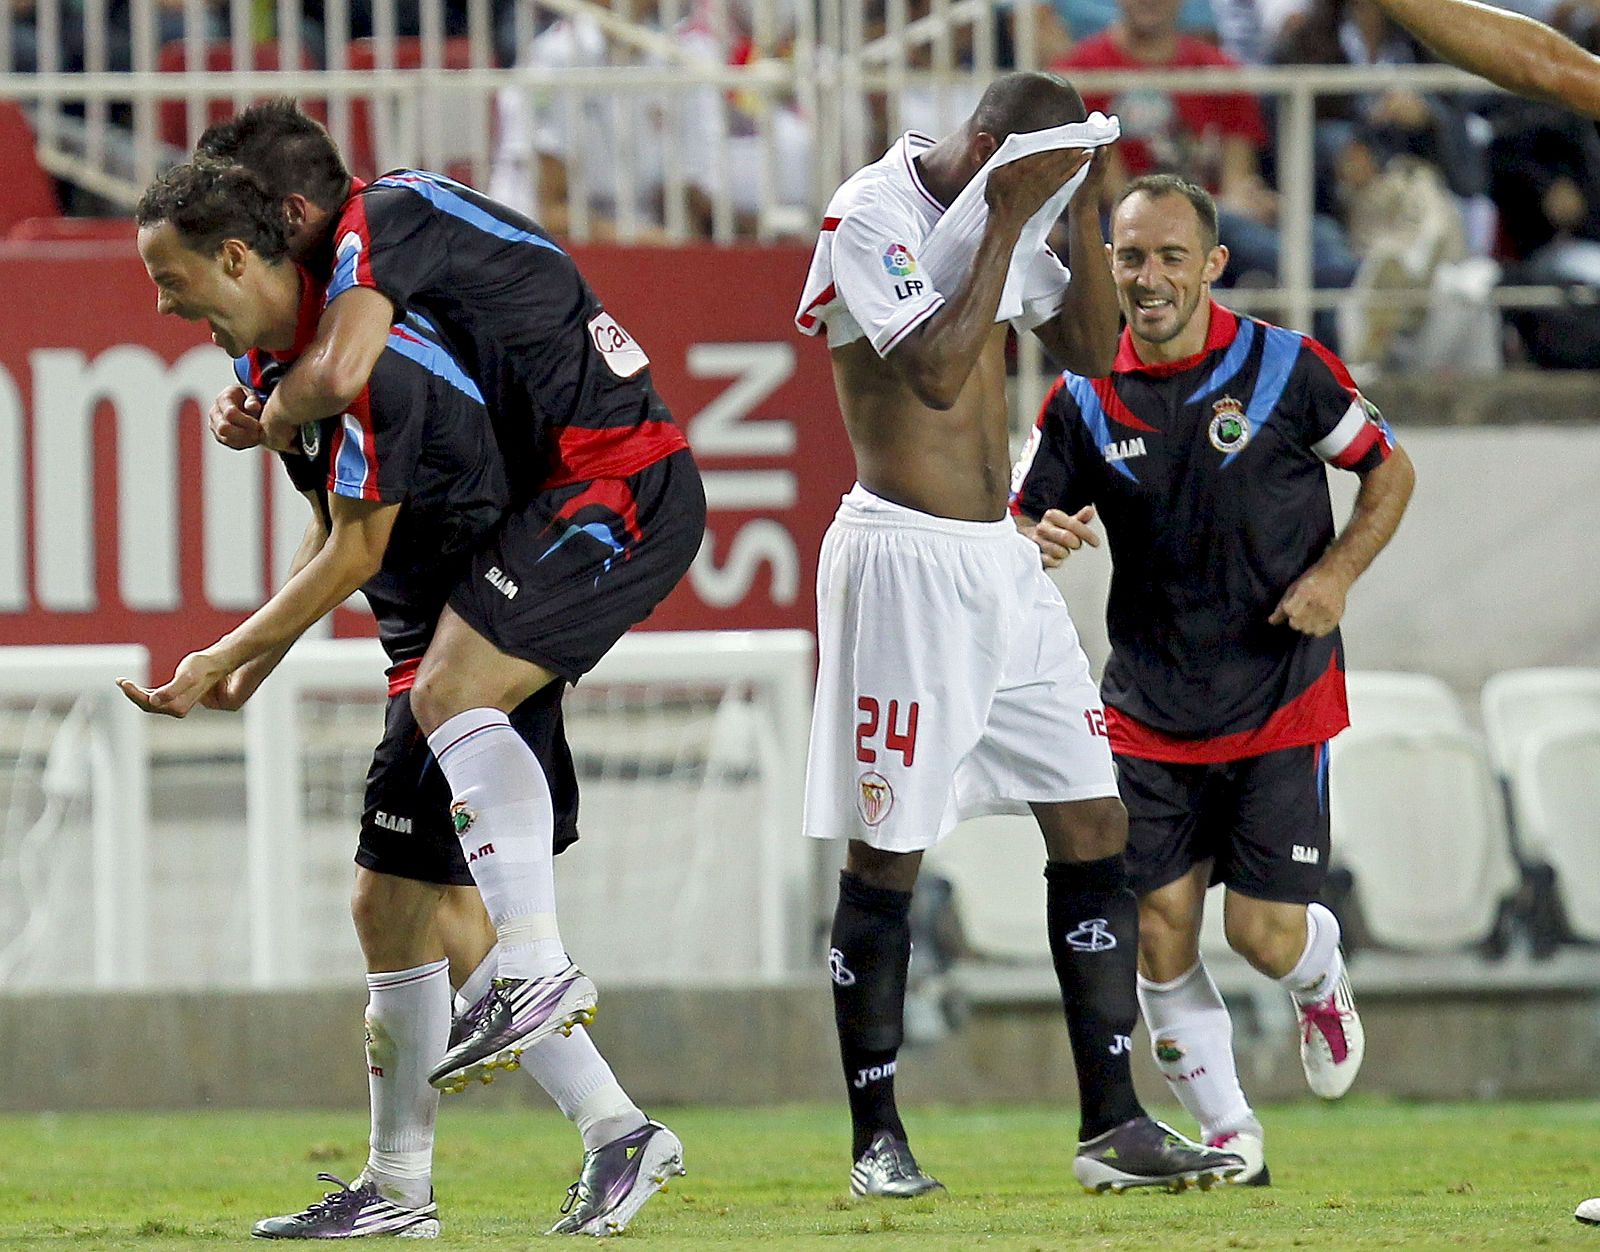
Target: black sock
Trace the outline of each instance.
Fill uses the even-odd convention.
[[[873,887],[846,871],[840,874],[840,892],[831,935],[830,968],[837,1026],[853,1126],[852,1160],[858,1159],[878,1132],[887,1130],[903,1140],[906,1136],[894,1100],[894,1077],[897,1053],[903,1038],[903,1012],[911,944],[908,918],[913,893]]]
[[[1086,1140],[1143,1113],[1131,1082],[1131,1036],[1138,1013],[1136,989],[1138,921],[1136,900],[1128,885],[1121,855],[1088,862],[1049,862],[1045,868],[1050,949],[1061,990],[1080,1092],[1080,1140]]]

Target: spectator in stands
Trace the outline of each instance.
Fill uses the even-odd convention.
[[[1085,96],[1088,107],[1118,114],[1124,132],[1106,181],[1107,196],[1112,200],[1130,178],[1157,171],[1178,173],[1211,189],[1217,201],[1222,242],[1229,248],[1237,271],[1277,279],[1279,256],[1276,197],[1261,177],[1260,158],[1268,133],[1257,101],[1247,94],[1170,93],[1157,90],[1131,90],[1116,98]],[[1106,31],[1083,41],[1055,68],[1146,70],[1237,66],[1237,62],[1213,46],[1179,29],[1179,0],[1119,0],[1121,15]],[[1313,276],[1317,287],[1346,287],[1357,268],[1337,221],[1319,214],[1313,223]]]
[[[633,238],[658,238],[666,219],[670,161],[678,161],[692,234],[711,235],[718,192],[726,185],[741,233],[753,233],[761,204],[762,123],[759,112],[767,102],[706,87],[691,93],[572,91],[536,96],[514,88],[501,91],[497,104],[500,137],[489,188],[492,196],[536,216],[557,235],[575,229],[571,208],[580,200],[598,237],[615,237],[619,223],[634,222]],[[658,24],[659,8],[652,0],[634,4],[631,18],[667,40],[691,65],[746,63],[756,55],[747,8],[730,4],[720,11],[702,3],[668,32]],[[642,52],[611,37],[591,15],[558,21],[537,34],[517,63],[549,69],[671,63],[666,51]],[[793,109],[775,107],[767,120],[777,151],[774,169],[778,203],[800,207],[809,200],[810,129]]]
[[[1465,199],[1483,194],[1487,184],[1482,152],[1469,140],[1466,112],[1453,96],[1419,93],[1402,87],[1390,90],[1359,95],[1319,94],[1316,99],[1319,188],[1334,187],[1340,162],[1350,144],[1360,144],[1370,151],[1370,160],[1381,167],[1396,155],[1408,155],[1428,162],[1442,173],[1452,192]],[[1414,65],[1427,58],[1415,40],[1367,0],[1315,0],[1304,18],[1282,36],[1271,54],[1274,63],[1295,65]]]
[[[1600,138],[1591,122],[1543,104],[1509,98],[1493,102],[1488,113],[1495,133],[1488,150],[1491,195],[1500,214],[1501,241],[1508,263],[1506,280],[1517,284],[1600,287]],[[1522,310],[1509,318],[1537,365],[1553,368],[1592,368],[1600,355],[1600,314],[1590,302],[1580,302],[1571,307]]]
[[[1078,42],[1103,33],[1116,24],[1119,18],[1118,0],[1053,0],[1052,4],[1038,6],[1053,17],[1070,42]],[[1207,40],[1214,39],[1217,29],[1212,0],[1179,0],[1175,26],[1180,32]]]

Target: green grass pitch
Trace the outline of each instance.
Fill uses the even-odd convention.
[[[1271,1189],[1222,1188],[1208,1193],[1086,1196],[1070,1177],[1071,1131],[1059,1110],[915,1108],[908,1112],[918,1158],[950,1188],[948,1196],[905,1203],[853,1202],[846,1196],[846,1119],[842,1108],[658,1109],[685,1141],[688,1175],[649,1203],[622,1240],[624,1247],[810,1249],[1275,1249],[1591,1247],[1600,1252],[1600,1231],[1573,1222],[1572,1207],[1600,1189],[1600,1104],[1416,1105],[1355,1100],[1336,1106],[1300,1105],[1267,1110],[1269,1158],[1277,1184]],[[357,1114],[203,1112],[186,1114],[0,1116],[0,1248],[169,1250],[244,1244],[254,1218],[298,1208],[320,1194],[319,1169],[352,1178],[364,1160],[366,1125]],[[576,1132],[552,1113],[473,1109],[469,1096],[445,1102],[436,1165],[445,1247],[527,1249],[554,1218],[579,1158]]]

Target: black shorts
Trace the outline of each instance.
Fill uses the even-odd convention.
[[[520,511],[509,515],[487,545],[474,556],[469,573],[450,595],[449,605],[474,629],[507,654],[533,662],[572,683],[590,670],[629,628],[644,620],[678,583],[697,554],[704,534],[706,506],[700,475],[690,452],[682,449],[627,478],[576,483],[541,493]]]
[[[1309,903],[1317,899],[1328,870],[1329,832],[1326,743],[1285,749],[1229,763],[1205,765],[1175,764],[1117,755],[1118,787],[1129,818],[1128,864],[1131,887],[1139,897],[1179,879],[1202,861],[1213,860],[1211,884],[1222,883],[1252,898],[1285,903]]]
[[[408,692],[388,699],[385,734],[374,754],[367,781],[356,863],[376,872],[443,885],[474,885],[449,813],[453,794],[411,712]],[[578,786],[573,759],[565,737],[561,703],[564,684],[557,682],[548,685],[513,711],[510,722],[534,752],[549,782],[555,818],[554,851],[558,854],[577,839]]]

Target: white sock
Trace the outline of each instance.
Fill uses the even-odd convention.
[[[454,1016],[460,1016],[487,992],[498,968],[499,948],[497,943],[489,951],[457,990],[453,1002]]]
[[[468,863],[499,938],[498,977],[532,978],[558,973],[569,964],[557,928],[553,866],[553,808],[547,781],[533,752],[499,709],[479,708],[453,716],[429,736],[430,745],[452,789],[457,828]]]
[[[1298,1004],[1310,1004],[1329,997],[1344,971],[1343,961],[1339,950],[1340,926],[1334,914],[1321,904],[1313,903],[1307,906],[1307,942],[1299,960],[1290,972],[1278,980],[1292,995]]]
[[[446,1051],[450,1021],[448,962],[441,960],[407,970],[368,974],[369,1004],[366,1013],[366,1048],[371,1108],[370,1152],[364,1176],[377,1183],[383,1196],[409,1207],[421,1207],[431,1195],[431,1162],[439,1092],[428,1083],[429,1073]]]
[[[590,1151],[644,1126],[647,1119],[618,1084],[612,1071],[583,1027],[575,1027],[569,1037],[554,1032],[537,1041],[521,1055],[522,1067],[534,1077],[568,1119],[575,1122],[582,1136],[585,1150]]]
[[[1153,982],[1140,975],[1137,981],[1138,997],[1152,1043],[1152,1052],[1173,1093],[1200,1126],[1203,1140],[1236,1130],[1261,1135],[1261,1128],[1240,1086],[1233,1052],[1231,1019],[1225,1004],[1202,961],[1192,968],[1172,982]]]

